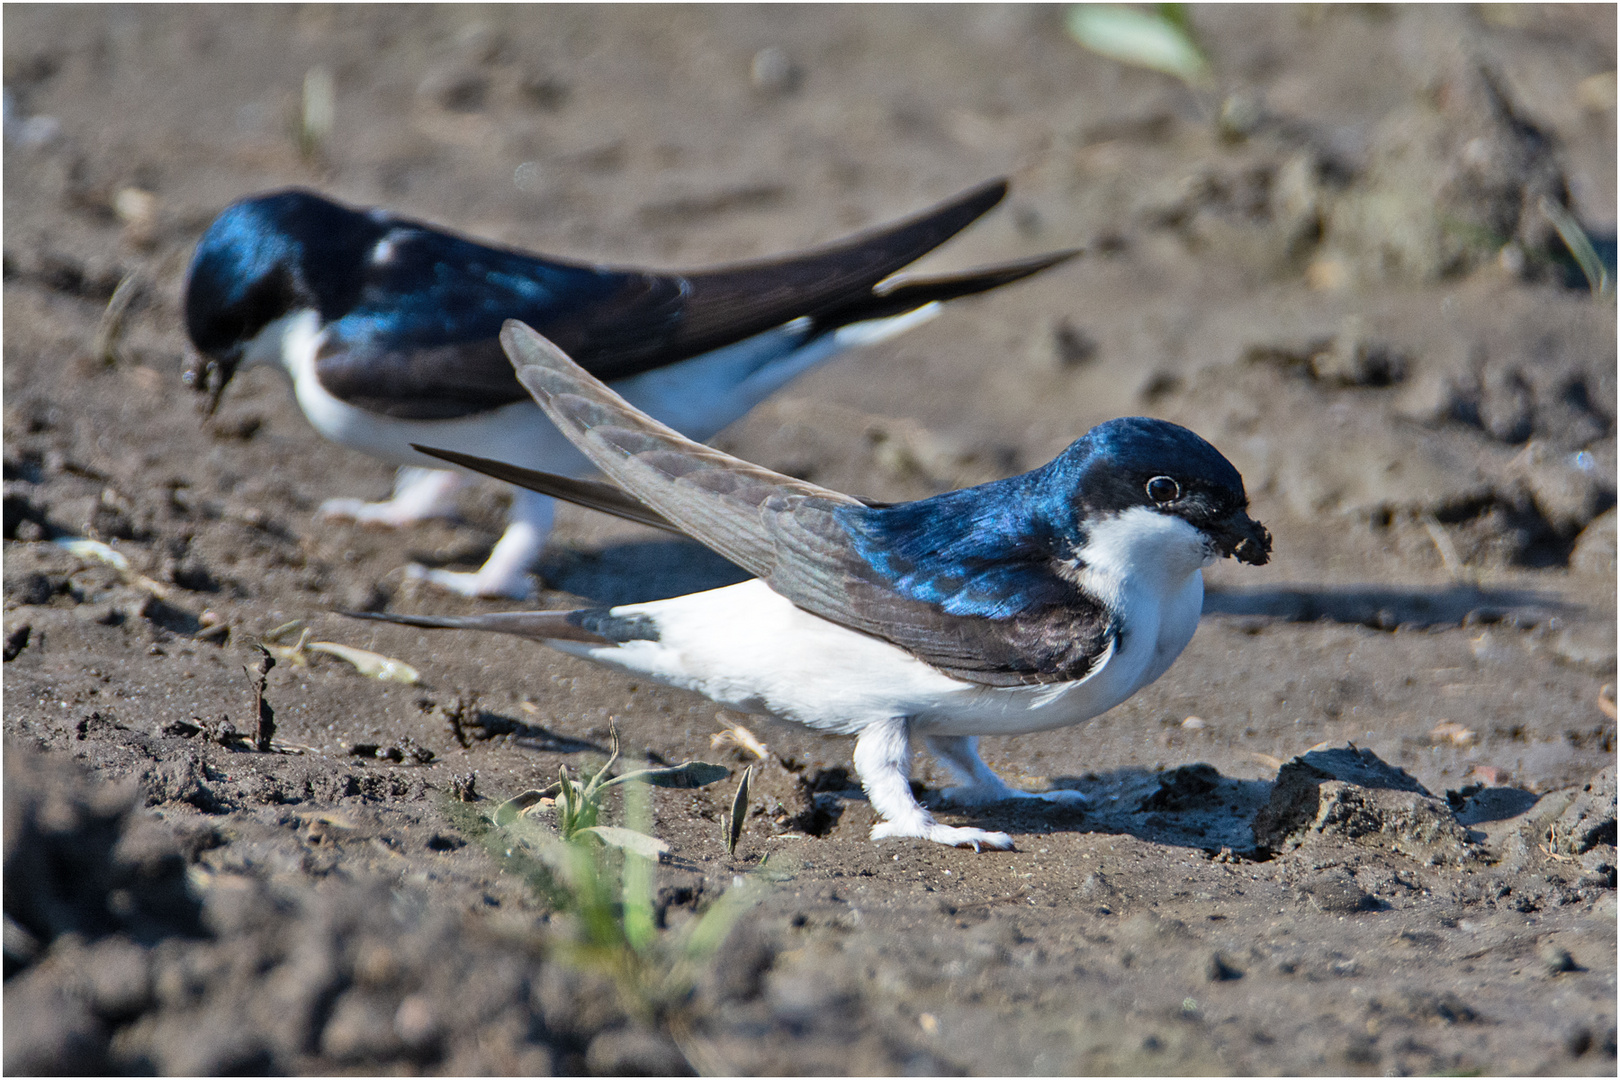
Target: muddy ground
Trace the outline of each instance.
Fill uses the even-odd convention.
[[[1213,76],[1196,88],[1083,51],[1052,7],[7,8],[5,15],[5,1064],[6,1072],[1613,1073],[1615,1069],[1615,301],[1592,296],[1539,203],[1565,204],[1612,265],[1615,228],[1615,13],[1612,6],[1192,9]],[[296,183],[561,256],[677,267],[759,255],[834,238],[1007,173],[1009,202],[926,265],[943,269],[1083,244],[1085,258],[834,362],[791,386],[717,440],[742,456],[867,497],[911,498],[1039,465],[1095,421],[1143,412],[1191,424],[1236,462],[1277,545],[1271,566],[1215,568],[1200,634],[1162,681],[1087,726],[985,743],[987,760],[1015,783],[1086,791],[1087,812],[999,806],[949,818],[1013,832],[1010,854],[866,839],[873,815],[849,776],[848,741],[811,738],[524,643],[355,624],[334,608],[459,612],[505,607],[406,588],[405,563],[478,566],[504,521],[493,487],[467,494],[462,519],[397,534],[315,522],[323,498],[387,493],[389,469],[315,438],[276,372],[240,377],[209,425],[193,410],[178,305],[188,251],[213,213],[243,194]],[[758,895],[717,955],[682,973],[649,951],[638,969],[566,949],[577,924],[526,877],[486,818],[501,800],[602,761],[613,725],[632,764],[704,758],[734,770],[714,787],[657,792],[653,830],[670,844],[655,896],[668,943],[741,882]],[[637,528],[566,509],[542,567],[545,605],[650,599],[737,579],[718,557]],[[254,642],[294,618],[321,638],[408,661],[419,683],[381,682],[323,653],[270,670],[271,752],[255,751]],[[738,719],[768,746],[735,855],[721,834],[747,753],[710,740]],[[303,87],[334,86],[334,125],[300,137]],[[98,539],[128,559],[123,571],[52,542]]]

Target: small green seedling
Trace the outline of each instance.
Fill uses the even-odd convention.
[[[545,789],[526,791],[501,804],[495,811],[494,821],[499,826],[512,825],[520,816],[532,813],[537,806],[550,805],[558,833],[565,842],[585,835],[617,848],[634,851],[648,858],[656,858],[668,851],[667,845],[641,830],[597,825],[604,793],[612,786],[631,784],[670,788],[695,788],[714,783],[731,774],[727,767],[700,761],[687,761],[674,766],[639,770],[609,777],[609,771],[620,756],[621,748],[616,728],[610,726],[610,758],[585,782],[576,781],[566,765],[561,766],[559,780]]]
[[[725,767],[697,761],[609,776],[621,750],[616,730],[611,730],[611,756],[587,779],[579,780],[564,766],[557,782],[542,790],[529,790],[501,803],[487,817],[449,799],[442,810],[467,833],[480,839],[509,871],[522,875],[573,926],[573,933],[553,946],[553,956],[575,967],[601,972],[612,978],[625,1009],[642,1020],[675,1030],[683,1028],[681,1012],[700,976],[741,915],[755,903],[760,886],[740,878],[698,917],[673,930],[659,930],[655,896],[657,863],[670,847],[650,833],[652,814],[650,787],[691,788],[713,783],[730,775]],[[614,786],[623,786],[625,827],[598,825],[604,794]],[[537,819],[542,806],[551,808],[555,830]]]

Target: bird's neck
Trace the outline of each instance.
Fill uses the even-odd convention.
[[[314,308],[303,308],[289,313],[267,324],[246,346],[239,366],[246,367],[264,364],[281,366],[295,379],[307,360],[312,358],[320,337],[320,315]]]

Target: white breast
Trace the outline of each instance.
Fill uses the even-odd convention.
[[[1082,567],[1080,585],[1115,612],[1121,634],[1115,661],[1121,677],[1129,674],[1131,681],[1125,697],[1162,676],[1191,640],[1201,615],[1203,588],[1201,568],[1213,562],[1215,554],[1207,536],[1183,519],[1145,507],[1135,507],[1090,526],[1087,544],[1076,554]]]

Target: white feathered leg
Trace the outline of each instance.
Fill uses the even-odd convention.
[[[1012,838],[1005,833],[940,825],[913,797],[909,784],[910,745],[908,720],[895,718],[869,725],[858,735],[853,757],[855,767],[873,808],[882,819],[872,830],[871,838],[918,837],[953,846],[970,846],[974,848],[1011,849]]]
[[[466,479],[463,475],[451,471],[413,466],[404,466],[398,469],[392,498],[381,502],[369,502],[353,498],[336,498],[325,501],[317,511],[322,518],[349,519],[362,524],[402,527],[432,518],[452,516],[456,510],[456,495]]]
[[[545,545],[552,527],[555,505],[552,498],[522,489],[514,489],[508,526],[481,569],[471,573],[428,568],[413,564],[407,568],[407,576],[467,597],[531,598],[537,592],[529,573]]]
[[[939,795],[946,802],[957,805],[974,806],[1012,799],[1029,798],[1061,803],[1083,803],[1088,800],[1081,792],[1064,789],[1038,793],[1027,792],[1010,787],[983,762],[977,751],[978,736],[927,736],[924,740],[929,749],[954,777],[960,785],[942,790]]]

